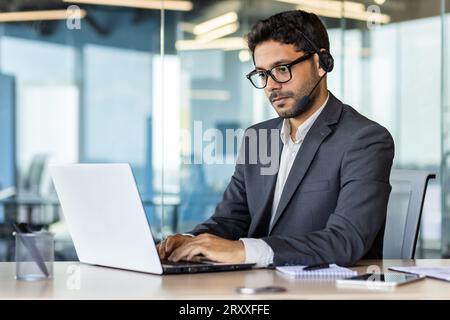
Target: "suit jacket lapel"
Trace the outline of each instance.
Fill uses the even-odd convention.
[[[322,142],[332,131],[330,125],[337,123],[339,119],[342,109],[342,103],[330,93],[329,101],[327,103],[324,109],[315,122],[306,136],[297,154],[285,184],[275,215],[273,222],[270,227],[269,234],[271,233],[274,227],[282,215],[289,202],[302,181]]]
[[[265,214],[271,214],[272,205],[274,192],[277,178],[278,168],[276,169],[277,173],[272,175],[263,175],[264,190],[263,194],[261,198],[263,202],[253,217],[256,222],[252,224],[249,230],[249,235],[251,236],[262,221]],[[278,167],[281,156],[283,145],[280,134],[281,127],[283,122],[280,117],[280,122],[275,129],[279,129],[276,133],[278,136],[278,150],[274,151],[278,153]],[[273,147],[271,143],[271,137],[272,131],[269,129],[267,136],[267,146],[271,149],[267,151],[271,154]]]

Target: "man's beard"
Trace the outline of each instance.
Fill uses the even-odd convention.
[[[316,100],[318,95],[317,87],[312,94],[311,91],[314,87],[321,79],[318,75],[313,73],[303,87],[299,89],[296,93],[292,91],[280,92],[273,92],[269,97],[269,99],[272,103],[272,100],[278,97],[285,97],[292,98],[294,101],[292,107],[287,110],[278,110],[274,107],[279,116],[284,119],[295,118],[299,116],[309,110]],[[304,97],[309,95],[311,92],[310,99],[311,99],[310,103],[303,107],[301,102]]]

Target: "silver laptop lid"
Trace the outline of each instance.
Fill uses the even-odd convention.
[[[162,268],[153,238],[132,172],[129,164],[75,164],[71,165],[50,165],[50,171],[75,248],[80,261],[85,263],[158,274],[162,274]]]

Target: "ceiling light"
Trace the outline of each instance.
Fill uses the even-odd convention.
[[[181,22],[178,24],[178,28],[182,31],[188,33],[194,33],[194,29],[195,25],[192,24],[187,22]]]
[[[224,37],[231,34],[235,32],[239,29],[239,24],[240,23],[237,22],[230,24],[208,32],[199,36],[196,37],[196,40],[203,43],[207,42]]]
[[[62,20],[78,18],[81,19],[86,16],[86,10],[80,10],[75,12],[68,10],[43,10],[41,11],[26,11],[8,12],[4,12],[0,13],[0,22],[13,22],[32,21],[55,20]]]
[[[392,20],[389,15],[379,13],[367,12],[365,6],[361,3],[352,1],[348,1],[318,0],[277,0],[275,1],[287,3],[296,4],[298,9],[314,13],[320,16],[323,16],[335,18],[345,18],[364,21],[368,21],[373,20],[379,23],[388,23]]]
[[[232,11],[225,14],[212,19],[206,21],[195,26],[194,29],[194,34],[199,35],[209,32],[215,29],[235,22],[238,20],[238,16],[236,12]]]
[[[247,50],[241,50],[239,53],[239,60],[242,62],[246,62],[250,61],[252,57],[251,56],[250,52]]]
[[[177,50],[180,51],[205,50],[219,49],[227,51],[231,51],[238,50],[248,49],[246,41],[241,37],[230,37],[226,38],[217,39],[206,43],[199,42],[198,40],[178,40],[175,45]]]
[[[156,0],[62,0],[65,2],[76,4],[87,4],[98,5],[117,6],[138,8],[145,9],[156,9],[160,10],[163,9],[167,10],[184,11],[191,11],[193,7],[192,1],[188,1],[164,0],[166,1]]]

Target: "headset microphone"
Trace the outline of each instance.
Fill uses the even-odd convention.
[[[327,51],[320,51],[319,47],[308,37],[304,33],[300,31],[300,33],[318,55],[319,59],[319,64],[321,68],[326,72],[321,76],[319,80],[307,96],[302,97],[298,105],[298,109],[303,112],[309,107],[312,102],[311,97],[312,94],[327,73],[332,71],[334,66],[334,60],[331,54]]]
[[[312,102],[311,97],[312,94],[322,80],[326,74],[326,71],[325,74],[321,76],[319,80],[307,96],[303,96],[298,105],[298,109],[302,110],[300,111],[305,111],[311,103]]]

